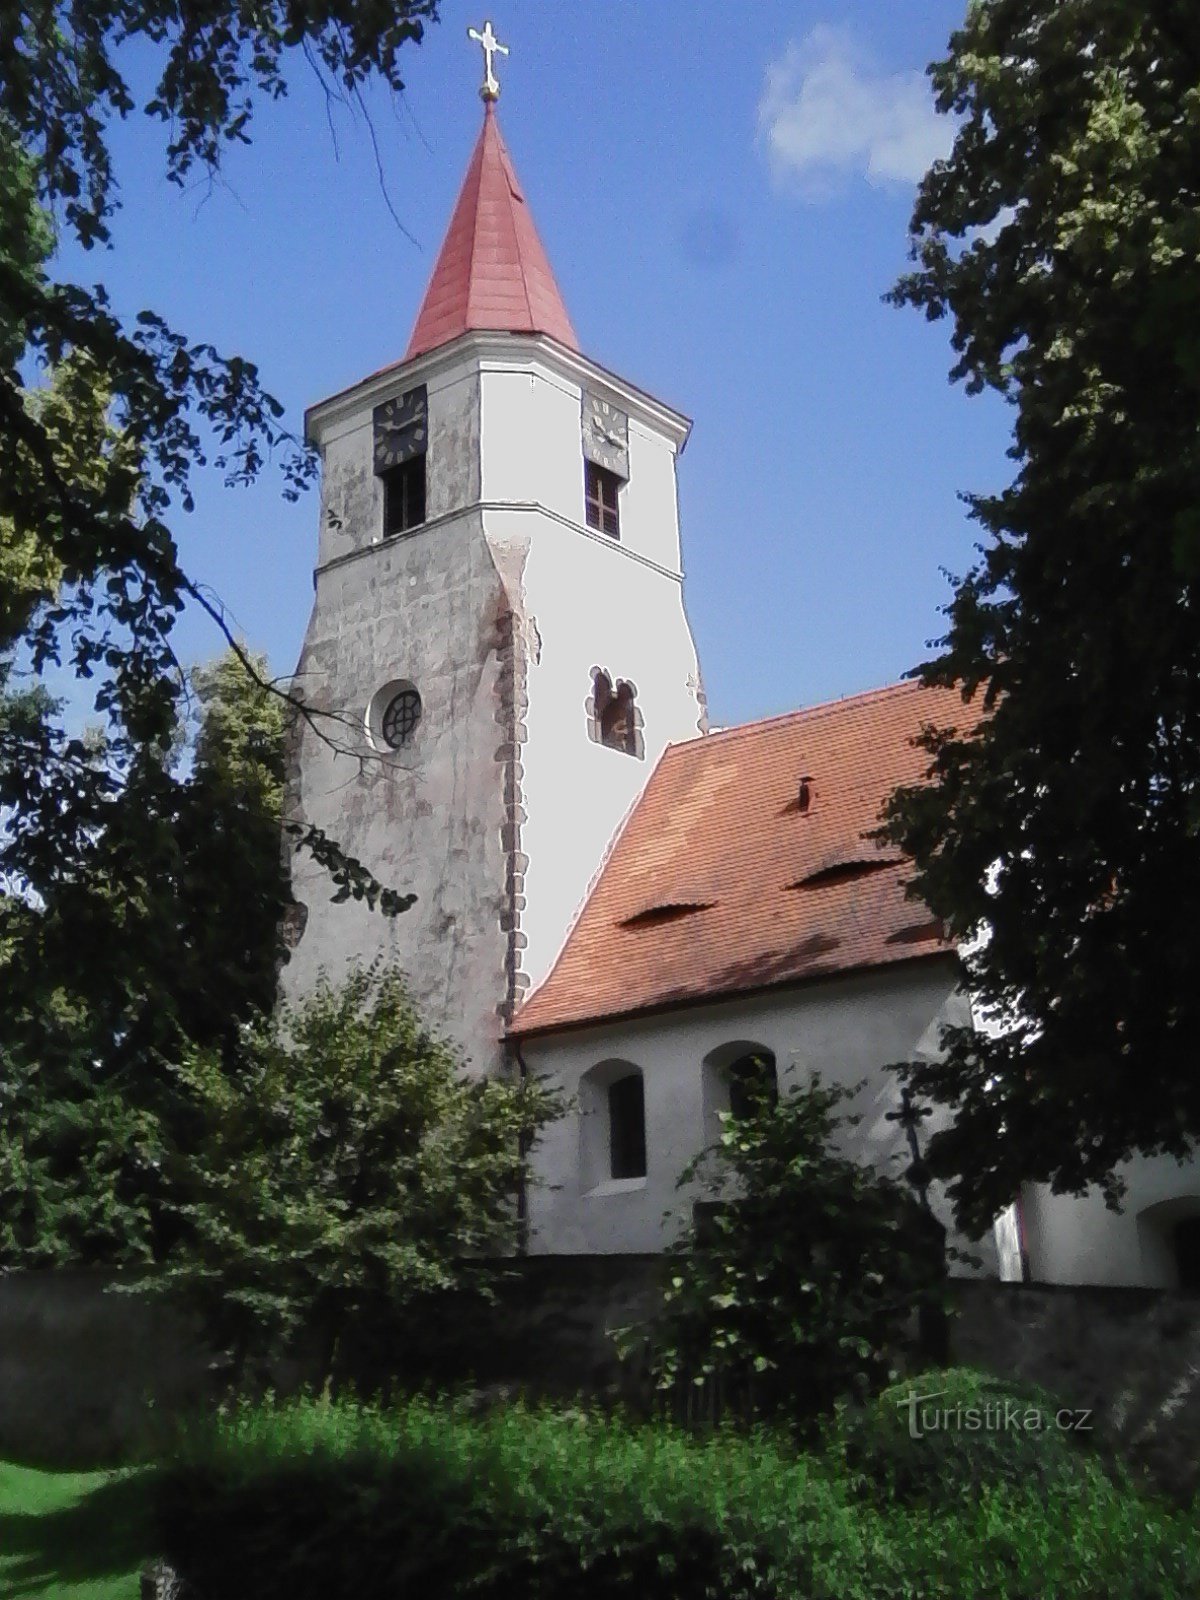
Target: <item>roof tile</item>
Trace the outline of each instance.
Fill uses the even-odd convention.
[[[864,836],[877,825],[882,802],[897,785],[923,781],[930,758],[912,742],[925,724],[973,728],[980,714],[954,691],[905,683],[667,747],[642,793],[549,975],[520,1008],[509,1031],[520,1036],[928,955],[945,956],[951,949],[925,907],[904,895],[911,864]],[[628,925],[654,910],[687,906],[693,910]],[[799,805],[800,778],[811,779],[808,809]],[[840,866],[849,870],[805,883]]]

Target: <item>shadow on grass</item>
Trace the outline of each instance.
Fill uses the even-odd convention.
[[[0,1587],[6,1597],[67,1594],[69,1586],[122,1577],[140,1568],[147,1559],[149,1543],[148,1474],[133,1471],[105,1479],[72,1500],[35,1509],[1,1510],[0,1518]]]

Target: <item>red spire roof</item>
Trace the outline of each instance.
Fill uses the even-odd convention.
[[[579,344],[499,129],[493,105],[488,102],[484,123],[404,358],[408,361],[473,329],[547,334],[576,350]]]

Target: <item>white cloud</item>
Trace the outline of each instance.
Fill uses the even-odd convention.
[[[873,185],[916,183],[935,159],[948,155],[955,134],[952,120],[935,112],[930,85],[921,71],[881,74],[866,64],[846,31],[819,25],[768,68],[759,106],[759,126],[777,173],[797,183],[810,199],[826,195],[852,177],[864,177]]]

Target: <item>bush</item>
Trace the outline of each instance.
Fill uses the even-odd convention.
[[[668,1430],[650,1434],[580,1412],[555,1414],[516,1407],[482,1416],[416,1399],[390,1413],[338,1403],[296,1402],[280,1408],[243,1408],[215,1428],[193,1436],[177,1463],[161,1475],[156,1498],[164,1551],[203,1596],[250,1593],[264,1600],[390,1594],[575,1597],[632,1592],[647,1596],[760,1593],[770,1574],[787,1570],[794,1500],[779,1491],[780,1462],[717,1439],[699,1449]],[[832,1495],[818,1484],[812,1491],[836,1509]]]
[[[1035,1489],[1019,1480],[1001,1482],[942,1510],[856,1497],[854,1478],[837,1454],[798,1456],[780,1439],[761,1430],[744,1437],[722,1429],[697,1440],[665,1425],[635,1426],[585,1413],[511,1408],[473,1417],[462,1406],[419,1400],[390,1411],[317,1401],[242,1408],[191,1435],[175,1463],[160,1473],[154,1495],[161,1550],[199,1595],[214,1600],[253,1594],[259,1600],[329,1600],[370,1595],[596,1600],[636,1594],[643,1600],[758,1597],[762,1600],[974,1600],[1183,1600],[1200,1592],[1200,1552],[1188,1521],[1093,1472]]]
[[[876,1497],[905,1504],[947,1507],[966,1499],[977,1500],[988,1490],[1004,1488],[1042,1493],[1086,1479],[1094,1460],[1085,1448],[1089,1436],[1056,1425],[1061,1408],[1050,1396],[1032,1386],[1020,1387],[969,1368],[929,1372],[893,1385],[865,1406],[845,1411],[832,1435],[833,1448],[861,1478],[865,1489]]]
[[[559,1109],[557,1097],[537,1083],[467,1077],[456,1049],[424,1028],[396,968],[354,969],[336,989],[323,979],[298,1006],[282,1008],[241,1032],[236,1073],[213,1051],[191,1051],[175,1075],[195,1124],[188,1161],[191,1201],[181,1209],[179,1238],[162,1271],[140,1282],[139,1289],[169,1295],[199,1316],[213,1344],[228,1353],[235,1383],[254,1367],[265,1371],[306,1336],[320,1342],[321,1379],[333,1376],[343,1339],[369,1349],[372,1333],[416,1321],[455,1293],[490,1294],[497,1261],[513,1251],[520,1231],[515,1197],[527,1176],[527,1146]]]
[[[678,1399],[703,1386],[715,1396],[714,1408],[785,1420],[803,1430],[845,1396],[863,1398],[886,1385],[910,1339],[916,1313],[945,1307],[944,1232],[908,1185],[838,1152],[842,1132],[858,1120],[839,1111],[854,1091],[822,1082],[817,1075],[780,1097],[751,1089],[741,1114],[725,1114],[720,1140],[682,1173],[681,1186],[702,1178],[714,1203],[678,1244],[661,1314],[647,1330],[628,1330],[622,1339],[624,1353],[632,1355],[642,1337],[659,1388]]]

